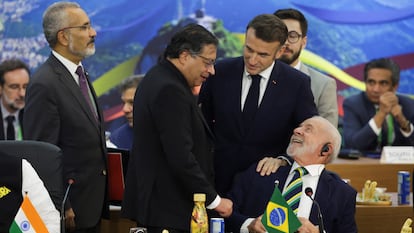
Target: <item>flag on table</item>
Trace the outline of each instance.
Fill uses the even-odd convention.
[[[300,221],[289,206],[277,187],[275,187],[274,191],[261,220],[266,229],[270,233],[292,233],[296,231],[301,225]]]
[[[26,194],[21,205],[10,228],[10,233],[48,233],[48,231],[45,224],[41,218],[30,200]]]

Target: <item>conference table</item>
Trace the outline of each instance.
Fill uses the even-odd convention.
[[[411,193],[410,204],[406,205],[398,205],[397,190],[397,175],[398,171],[409,171],[411,175],[411,182],[414,169],[414,164],[386,164],[380,163],[379,159],[361,157],[357,160],[338,159],[327,165],[327,169],[336,172],[344,179],[348,180],[350,185],[355,188],[358,192],[361,192],[366,180],[369,179],[378,183],[378,187],[387,187],[386,193],[391,194],[392,205],[384,205],[380,206],[368,205],[356,205],[356,221],[359,233],[396,233],[400,232],[401,227],[408,217],[413,218],[414,211],[412,194]],[[120,217],[120,207],[111,207],[111,220],[102,220],[102,233],[129,233],[129,228],[135,226],[134,222]],[[410,189],[412,193],[412,184]]]
[[[338,159],[327,165],[326,168],[337,173],[359,192],[362,192],[366,180],[376,181],[378,183],[378,187],[383,187],[387,188],[386,192],[391,194],[392,205],[387,206],[387,205],[378,206],[370,205],[356,205],[356,221],[359,233],[396,233],[400,232],[401,227],[408,217],[413,218],[414,211],[413,206],[413,198],[411,192],[410,204],[406,205],[398,205],[398,198],[397,194],[398,188],[398,182],[397,177],[398,171],[410,171],[411,184],[413,178],[414,164],[388,164],[380,163],[379,159],[360,157],[359,159],[355,160]],[[412,184],[410,189],[412,193]]]

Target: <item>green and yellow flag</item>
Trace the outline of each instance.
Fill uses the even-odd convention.
[[[270,233],[292,233],[296,231],[301,225],[300,221],[289,206],[277,187],[275,187],[274,191],[261,220],[266,229]]]

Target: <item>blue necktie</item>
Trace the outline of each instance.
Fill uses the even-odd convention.
[[[252,81],[248,94],[246,98],[242,114],[244,127],[247,131],[249,128],[253,121],[257,111],[258,107],[260,88],[260,82],[261,76],[259,75],[252,75],[251,77]]]

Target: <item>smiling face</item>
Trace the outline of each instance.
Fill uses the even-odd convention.
[[[250,75],[254,75],[258,74],[266,69],[273,63],[275,59],[280,57],[283,52],[282,46],[281,46],[279,41],[271,42],[266,42],[256,37],[254,28],[249,28],[246,33],[246,39],[243,54],[245,66],[247,71]]]
[[[199,86],[211,75],[214,75],[215,73],[214,65],[217,54],[217,47],[212,44],[204,45],[199,54],[193,54],[188,51],[183,51],[180,55],[179,60],[181,64],[181,70],[183,74],[187,81],[188,85],[192,88]]]
[[[322,152],[321,151],[324,145],[328,143],[331,143],[332,139],[329,139],[329,130],[326,126],[327,122],[323,119],[318,117],[313,117],[306,120],[298,127],[294,130],[289,145],[287,149],[287,154],[293,157],[296,162],[302,166],[313,164],[322,164],[327,162],[328,156],[321,156]]]

